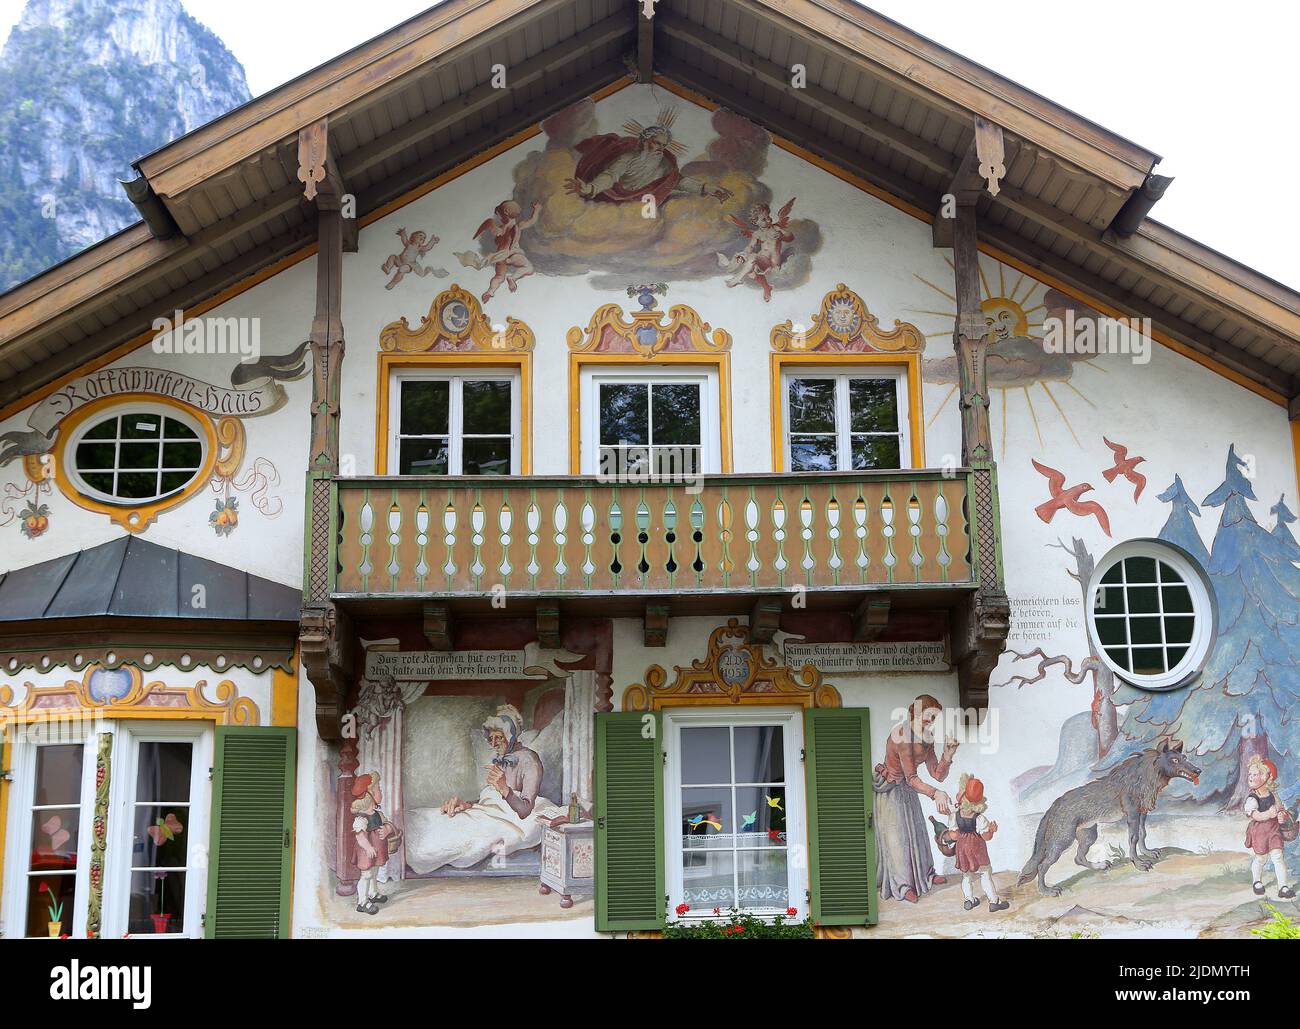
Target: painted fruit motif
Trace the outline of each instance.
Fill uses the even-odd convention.
[[[32,501],[18,514],[21,520],[20,527],[24,536],[29,539],[34,539],[44,534],[48,529],[50,512],[48,506],[44,504],[37,505]]]

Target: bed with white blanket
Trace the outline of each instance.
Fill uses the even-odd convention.
[[[531,728],[520,735],[519,744],[536,752],[544,765],[541,786],[531,814],[521,819],[495,788],[483,782],[493,754],[479,732],[468,733],[470,752],[464,756],[465,786],[473,781],[478,790],[477,795],[460,792],[447,782],[421,790],[423,803],[406,807],[403,813],[406,875],[416,877],[474,875],[536,875],[540,869],[540,846],[545,826],[539,819],[563,815],[563,774],[564,720],[562,712],[548,719],[544,726]],[[474,802],[473,806],[450,817],[442,813],[441,804],[453,794]],[[428,747],[427,734],[407,739],[408,747]]]

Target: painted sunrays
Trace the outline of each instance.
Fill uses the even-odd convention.
[[[1001,426],[995,444],[1001,457],[1006,455],[1009,422],[1014,433],[1016,419],[1026,415],[1040,446],[1044,445],[1040,414],[1054,411],[1076,444],[1082,446],[1065,407],[1077,399],[1091,408],[1096,406],[1072,379],[1075,365],[1083,364],[1103,374],[1106,370],[1088,356],[1049,353],[1042,342],[1046,319],[1064,316],[1066,309],[1073,309],[1076,317],[1096,317],[1096,313],[1066,295],[990,257],[981,254],[979,264],[981,307],[991,334],[987,366],[990,394],[997,394],[1000,410],[990,410],[994,426]],[[913,276],[947,302],[930,309],[909,309],[931,322],[922,324],[927,339],[951,339],[956,313],[955,294],[916,272]],[[930,382],[950,385],[950,389],[927,422],[932,426],[958,390],[956,358],[946,356],[925,361],[925,379]],[[1035,388],[1040,388],[1050,407],[1034,403]],[[950,256],[944,257],[950,268],[955,264]],[[1074,395],[1070,398],[1055,385]]]

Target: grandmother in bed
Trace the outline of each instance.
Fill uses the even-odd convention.
[[[486,785],[495,789],[519,819],[526,819],[533,811],[540,791],[543,775],[543,765],[539,754],[518,742],[523,729],[521,715],[514,705],[504,705],[483,723],[482,731],[494,754],[490,765],[486,766]],[[444,815],[452,816],[473,808],[475,804],[453,796],[439,808]]]

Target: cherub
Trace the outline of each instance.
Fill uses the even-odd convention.
[[[534,269],[521,247],[522,231],[536,224],[540,216],[541,203],[533,202],[528,218],[520,220],[522,210],[518,202],[506,199],[495,208],[493,216],[482,223],[471,237],[476,240],[486,232],[491,232],[495,249],[491,254],[481,255],[470,251],[456,252],[455,256],[467,267],[480,270],[490,265],[494,267],[494,274],[488,288],[481,296],[482,302],[487,303],[504,282],[512,293],[516,291],[518,280],[532,274]]]
[[[796,198],[791,198],[780,210],[775,220],[771,216],[769,204],[757,203],[750,208],[749,217],[755,224],[752,228],[734,215],[728,215],[750,241],[745,249],[731,257],[719,252],[717,256],[720,267],[735,273],[726,282],[727,287],[734,287],[751,278],[762,287],[764,302],[770,302],[773,288],[767,278],[768,273],[780,268],[788,254],[783,252],[783,245],[793,242],[794,234],[788,230],[789,216]]]
[[[392,278],[384,287],[391,291],[408,273],[423,277],[431,274],[440,279],[450,274],[445,269],[424,267],[420,262],[421,258],[440,242],[439,237],[417,230],[408,236],[404,228],[398,228],[397,233],[402,245],[401,251],[388,257],[380,270],[385,274],[393,274]]]

